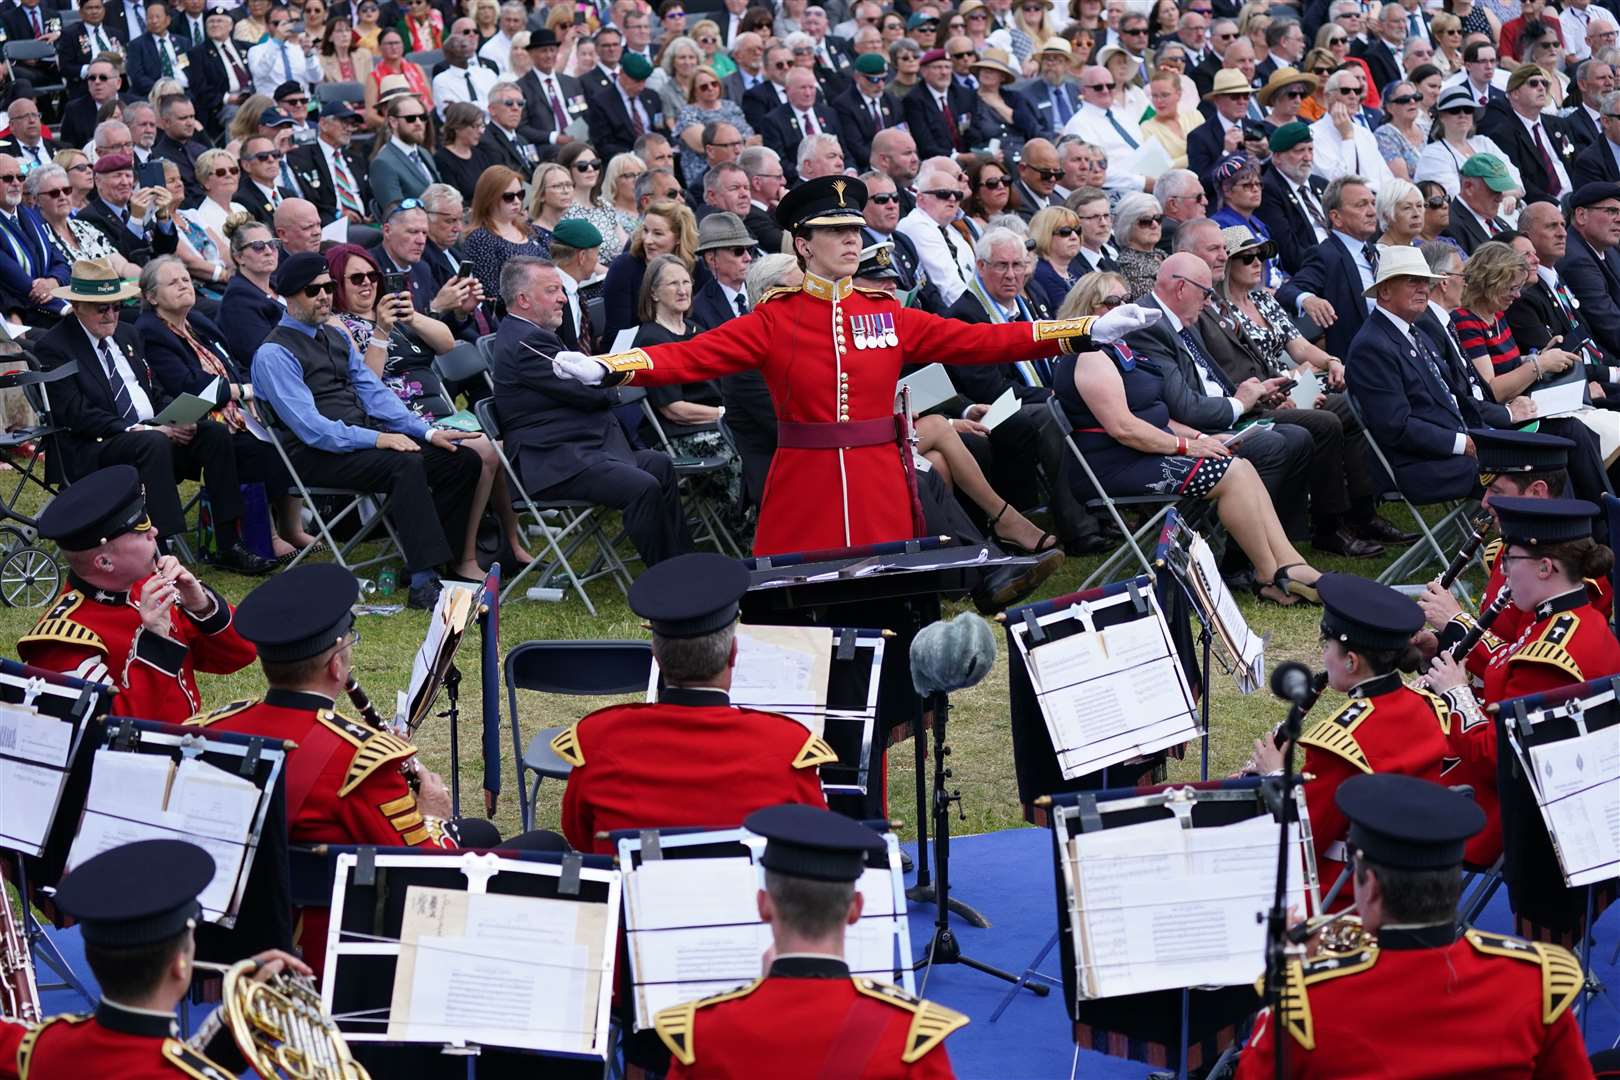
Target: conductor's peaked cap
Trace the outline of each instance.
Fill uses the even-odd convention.
[[[970,612],[965,612],[948,621],[937,621],[923,628],[913,640],[910,651],[911,670],[915,689],[920,694],[947,692],[970,687],[983,680],[994,665],[996,654],[995,634],[985,620]]]

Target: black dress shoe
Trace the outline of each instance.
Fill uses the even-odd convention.
[[[1083,537],[1072,539],[1064,544],[1064,550],[1067,555],[1080,556],[1106,554],[1111,552],[1123,541],[1111,540],[1100,532]]]
[[[1385,550],[1382,544],[1352,535],[1348,529],[1342,527],[1333,532],[1314,536],[1311,541],[1312,547],[1318,551],[1349,557],[1365,558],[1380,556]]]
[[[442,587],[441,582],[436,578],[425,584],[410,586],[406,608],[420,610],[434,610]]]
[[[273,572],[278,566],[277,561],[260,556],[246,548],[241,542],[237,541],[229,547],[220,551],[213,560],[213,565],[237,573],[253,576],[262,576]]]
[[[972,594],[973,603],[981,614],[990,615],[1001,611],[1029,595],[1061,565],[1065,557],[1061,551],[1050,549],[1040,555],[1035,563],[1029,566],[1003,566],[988,572]]]
[[[1346,527],[1350,533],[1359,538],[1389,545],[1409,545],[1420,539],[1421,533],[1403,531],[1375,514],[1374,516],[1365,521],[1351,523]]]

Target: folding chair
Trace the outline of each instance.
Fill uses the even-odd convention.
[[[55,44],[46,41],[26,39],[16,39],[5,42],[3,52],[6,61],[13,66],[19,63],[27,64],[37,70],[42,70],[47,67],[55,68],[57,59]],[[66,84],[63,80],[34,85],[35,93],[41,96],[57,95],[66,91]]]
[[[1422,536],[1422,542],[1413,544],[1390,564],[1377,579],[1380,584],[1405,584],[1432,558],[1442,570],[1449,562],[1452,554],[1440,543],[1440,536],[1445,535],[1449,541],[1452,533],[1456,533],[1454,546],[1461,543],[1467,524],[1467,517],[1478,504],[1472,500],[1431,500],[1427,502],[1414,502],[1400,487],[1393,467],[1367,424],[1353,396],[1347,393],[1345,397],[1351,412],[1365,432],[1367,442],[1392,489],[1381,494],[1381,498],[1386,501],[1402,503]],[[1445,511],[1440,521],[1431,529],[1418,507],[1441,505]],[[1471,602],[1464,588],[1462,599],[1466,604]]]
[[[358,82],[323,82],[316,83],[313,88],[316,99],[322,105],[340,101],[354,103],[364,102],[364,92],[362,84]]]
[[[566,779],[572,767],[552,751],[550,743],[567,725],[544,728],[523,748],[516,692],[521,689],[550,694],[574,696],[625,696],[645,693],[649,682],[652,658],[650,642],[643,640],[613,641],[529,641],[510,650],[503,663],[513,747],[517,762],[520,817],[524,831],[532,828],[533,810],[543,778]],[[526,773],[535,773],[532,788],[526,784]]]
[[[20,389],[39,419],[35,426],[0,433],[0,456],[11,466],[17,482],[8,492],[0,492],[0,536],[0,602],[11,607],[33,607],[47,605],[59,593],[63,570],[55,558],[38,546],[37,519],[17,509],[23,492],[32,485],[42,491],[49,502],[60,486],[50,478],[46,448],[60,429],[52,422],[45,386],[76,374],[77,364],[71,361],[45,373],[30,368],[0,375],[0,389]]]
[[[492,392],[494,388],[489,366],[489,359],[484,348],[477,344],[460,342],[448,352],[434,359],[433,368],[448,390],[473,380],[481,378]]]
[[[442,49],[429,49],[408,53],[406,59],[420,66],[431,80],[435,68],[444,60],[444,54]]]
[[[284,433],[278,431],[279,423],[269,402],[261,397],[255,400],[264,418],[263,426],[313,520],[321,543],[331,551],[334,561],[352,572],[396,558],[403,559],[403,549],[396,531],[387,516],[388,498],[379,494],[332,486],[309,486],[301,477],[284,445]],[[380,554],[364,559],[351,559],[351,554],[358,545],[374,537],[380,525],[390,542]],[[358,525],[356,532],[346,541],[339,543],[333,531],[352,517]],[[330,515],[323,513],[319,501],[322,497],[344,500],[338,512]],[[294,567],[318,545],[310,545],[290,562],[286,568]]]
[[[1091,573],[1080,587],[1082,591],[1096,583],[1114,580],[1109,576],[1133,554],[1144,573],[1151,576],[1156,572],[1142,549],[1144,545],[1151,547],[1161,521],[1181,501],[1180,496],[1151,494],[1147,495],[1112,497],[1107,494],[1072,437],[1072,425],[1059,400],[1053,395],[1046,403],[1055,423],[1064,434],[1064,440],[1079,465],[1096,496],[1084,501],[1085,508],[1094,511],[1105,509],[1126,541],[1110,555]],[[1154,512],[1134,531],[1127,526],[1120,512],[1120,507],[1146,508],[1155,507]]]
[[[673,447],[656,409],[643,393],[640,402],[644,416],[657,438],[660,449],[672,458],[678,481],[725,472],[736,452],[733,447],[730,452],[731,456],[717,454],[699,458],[682,457]],[[719,511],[708,498],[696,495],[688,487],[687,502],[696,514],[702,530],[698,540],[711,542],[719,553],[741,558],[745,556],[736,540],[724,524]],[[684,427],[687,433],[720,432],[717,422]],[[730,439],[722,433],[722,441],[730,446]]]
[[[552,561],[548,564],[538,557],[506,582],[501,593],[503,600],[513,592],[521,580],[532,572],[538,574],[541,588],[550,588],[549,582],[560,573],[578,594],[591,615],[598,614],[584,587],[585,583],[603,576],[611,576],[623,591],[630,583],[628,571],[601,526],[601,508],[587,502],[575,500],[535,500],[530,497],[502,443],[502,430],[493,398],[486,398],[474,403],[474,411],[485,434],[495,445],[515,509],[528,518],[527,532],[538,534],[551,554]],[[586,543],[596,544],[597,556],[590,568],[581,576],[568,559]]]

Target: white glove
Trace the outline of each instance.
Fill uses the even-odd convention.
[[[560,351],[552,358],[553,373],[559,378],[568,379],[592,386],[600,385],[610,370],[599,361],[579,352],[573,351]]]
[[[1110,344],[1118,342],[1131,333],[1148,327],[1159,321],[1163,313],[1158,309],[1127,302],[1098,318],[1091,328],[1090,335],[1093,344]]]

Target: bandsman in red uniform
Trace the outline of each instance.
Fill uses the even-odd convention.
[[[1599,508],[1584,500],[1503,498],[1492,500],[1506,546],[1503,556],[1505,587],[1524,619],[1519,634],[1490,655],[1484,674],[1483,704],[1489,706],[1620,672],[1620,648],[1603,613],[1593,604],[1585,579],[1605,577],[1614,564],[1611,549],[1592,541],[1591,524]],[[1499,795],[1505,877],[1520,932],[1544,941],[1574,942],[1584,930],[1585,890],[1566,889],[1543,822],[1515,756],[1500,746],[1504,734],[1501,720],[1476,711],[1453,742],[1473,768],[1493,770]],[[1461,665],[1442,657],[1428,676],[1433,687],[1451,692],[1467,686],[1467,672]]]
[[[1416,666],[1410,640],[1423,624],[1422,612],[1412,600],[1390,588],[1352,575],[1327,573],[1316,584],[1322,605],[1323,662],[1332,688],[1348,694],[1351,700],[1336,712],[1313,723],[1298,741],[1305,750],[1302,771],[1312,777],[1304,785],[1320,878],[1326,888],[1336,881],[1347,863],[1345,837],[1350,825],[1335,801],[1336,791],[1354,776],[1377,773],[1396,773],[1438,782],[1447,753],[1450,710],[1437,695],[1404,684],[1400,669]],[[1256,741],[1255,764],[1262,773],[1282,768],[1282,753],[1267,739]],[[1347,904],[1342,891],[1336,907]]]
[[[190,1041],[181,1041],[174,1011],[192,987],[193,931],[202,910],[196,899],[214,877],[214,861],[204,850],[181,840],[147,840],[115,848],[87,860],[62,879],[55,896],[57,906],[81,925],[85,958],[103,994],[93,1014],[52,1017],[25,1035],[16,1056],[17,1074],[25,1080],[188,1077],[194,1080],[231,1080],[245,1068],[230,1031],[210,1016]],[[256,978],[262,981],[285,969],[308,976],[309,968],[291,955],[274,950],[259,954]]]
[[[1475,442],[1484,489],[1483,504],[1494,518],[1493,500],[1503,498],[1551,499],[1568,489],[1567,454],[1576,447],[1572,441],[1556,436],[1509,429],[1481,429],[1469,431]],[[1417,599],[1430,626],[1436,627],[1438,648],[1446,651],[1461,642],[1499,598],[1505,582],[1504,540],[1498,538],[1486,546],[1482,555],[1490,573],[1481,600],[1480,615],[1462,611],[1453,594],[1432,582]],[[1484,760],[1458,749],[1462,763],[1445,777],[1448,784],[1468,784],[1487,817],[1486,827],[1468,842],[1467,861],[1471,866],[1491,867],[1503,853],[1495,759]],[[1530,615],[1510,603],[1491,617],[1490,626],[1463,660],[1475,687],[1481,687],[1492,657],[1518,638]],[[1455,715],[1450,738],[1461,747],[1479,723],[1487,723],[1474,706],[1473,695],[1452,691],[1446,695]],[[1586,580],[1586,588],[1594,606],[1607,618],[1612,600],[1608,577]]]
[[[943,1040],[968,1022],[965,1016],[873,979],[851,975],[844,958],[845,928],[860,919],[863,899],[854,886],[871,855],[883,851],[878,834],[849,819],[801,804],[760,809],[743,821],[746,828],[768,840],[762,856],[766,887],[758,892],[758,915],[771,927],[773,943],[765,976],[746,987],[659,1012],[654,1027],[673,1057],[668,1080],[748,1080],[768,1076],[773,1080],[943,1078],[954,1076]]]
[[[114,714],[181,724],[202,706],[194,672],[231,673],[253,662],[254,648],[236,632],[231,605],[169,555],[159,555],[158,534],[147,515],[138,471],[130,465],[116,465],[91,473],[62,491],[40,514],[39,534],[58,543],[69,565],[67,589],[17,646],[20,658],[27,663],[115,687]]]
[[[573,766],[562,803],[562,829],[569,843],[582,852],[611,852],[610,843],[596,834],[619,829],[703,825],[733,827],[758,808],[791,801],[825,808],[818,767],[838,760],[831,746],[796,721],[782,715],[732,706],[728,694],[737,657],[736,626],[740,600],[750,583],[747,569],[738,561],[708,552],[682,555],[650,567],[631,585],[629,607],[651,624],[652,649],[664,683],[657,702],[612,706],[589,714],[555,738],[552,749]]]
[[[1363,948],[1288,961],[1280,1013],[1262,1012],[1238,1066],[1238,1080],[1271,1080],[1278,1052],[1284,1056],[1284,1076],[1301,1080],[1399,1078],[1518,1077],[1546,1080],[1589,1080],[1593,1074],[1572,1006],[1584,981],[1578,962],[1566,949],[1468,929],[1459,940],[1455,923],[1465,839],[1483,827],[1484,814],[1469,798],[1437,785],[1402,775],[1354,777],[1339,788],[1335,801],[1351,823],[1348,842],[1355,855],[1354,895],[1368,942]]]
[[[753,310],[691,340],[595,358],[572,352],[559,352],[552,362],[557,375],[591,384],[666,385],[701,381],[753,369],[760,369],[769,387],[778,423],[777,449],[764,491],[754,549],[760,554],[845,547],[912,538],[923,531],[905,434],[895,414],[896,383],[903,365],[910,363],[1003,363],[1046,358],[1116,340],[1157,320],[1160,313],[1126,303],[1103,317],[971,325],[905,307],[882,291],[856,288],[850,281],[860,262],[865,186],[858,180],[840,176],[814,179],[795,188],[777,205],[776,220],[788,232],[805,273],[801,287],[768,291]]]
[[[30,1030],[29,1026],[14,1020],[0,1018],[0,1080],[17,1080],[18,1074],[17,1054],[23,1040]]]

